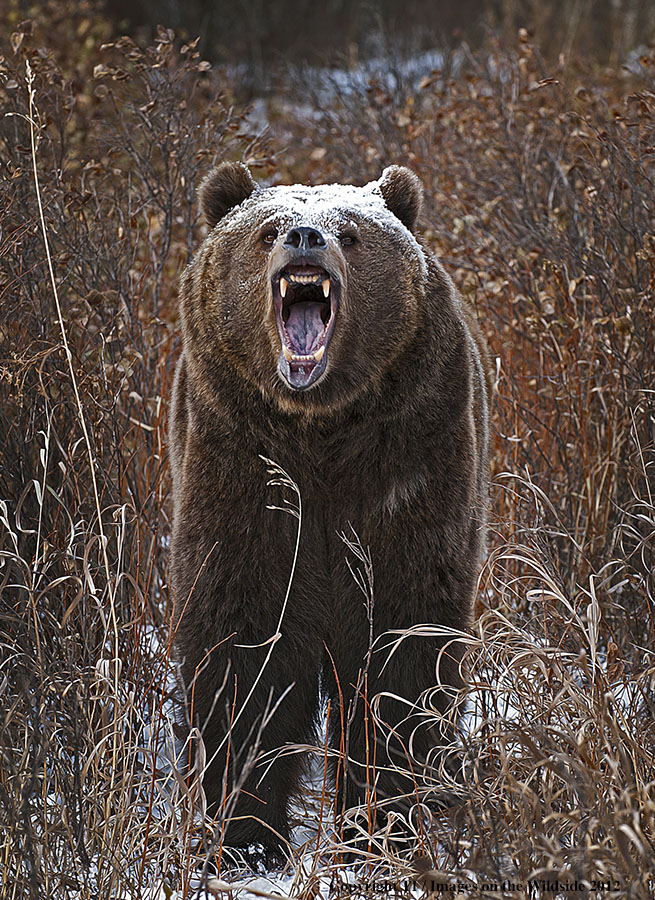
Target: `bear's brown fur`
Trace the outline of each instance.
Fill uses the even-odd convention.
[[[263,751],[312,740],[321,683],[331,700],[330,743],[337,751],[342,744],[340,701],[347,711],[366,661],[370,635],[366,605],[349,569],[341,533],[352,528],[371,553],[374,574],[373,639],[426,622],[461,630],[468,625],[483,544],[487,483],[488,391],[485,348],[476,326],[443,269],[413,234],[422,198],[420,182],[407,168],[392,166],[370,185],[258,188],[246,167],[228,162],[211,171],[199,189],[202,209],[211,229],[180,283],[183,347],[175,378],[170,449],[174,489],[172,577],[176,601],[176,641],[195,723],[202,729],[209,761],[203,784],[213,809],[237,780],[266,708],[285,695],[260,736]],[[378,800],[413,789],[390,769],[412,748],[414,771],[431,758],[443,738],[408,714],[423,691],[439,683],[431,702],[446,712],[461,681],[461,646],[441,638],[408,637],[396,653],[372,652],[367,681],[368,701],[380,692],[379,715],[397,734],[376,747]],[[243,785],[226,835],[229,843],[242,846],[258,842],[273,853],[288,839],[287,804],[302,769],[298,754],[287,754],[253,771]],[[272,503],[262,456],[279,464],[300,487],[302,523],[296,568],[280,633],[263,671],[276,632],[294,556],[297,519],[266,508]],[[361,800],[367,749],[363,701],[348,728],[348,777],[344,802]],[[406,706],[384,694],[406,698]]]

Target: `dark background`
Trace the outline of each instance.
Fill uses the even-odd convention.
[[[256,69],[284,61],[343,64],[343,58],[364,57],[392,49],[413,53],[433,46],[450,47],[464,39],[477,47],[489,33],[513,38],[520,27],[528,28],[547,57],[555,58],[562,52],[594,57],[601,63],[616,63],[635,47],[652,42],[655,34],[655,2],[649,0],[461,0],[319,0],[162,0],[106,0],[106,11],[120,29],[141,28],[152,31],[159,23],[187,33],[189,37],[201,36],[200,50],[215,61],[243,62]]]

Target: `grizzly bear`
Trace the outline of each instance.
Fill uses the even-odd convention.
[[[329,738],[342,806],[349,807],[372,795],[379,806],[417,797],[417,782],[449,735],[434,725],[439,713],[448,713],[462,684],[462,646],[446,630],[468,627],[484,539],[487,488],[488,394],[486,351],[475,322],[441,265],[414,234],[423,196],[420,181],[409,169],[393,165],[364,187],[344,185],[258,187],[245,165],[224,162],[208,174],[199,190],[201,207],[210,230],[181,280],[180,298],[183,344],[173,391],[170,442],[174,506],[172,570],[175,639],[186,689],[186,721],[203,732],[207,763],[203,781],[210,811],[224,817],[225,839],[232,846],[260,845],[269,857],[281,854],[289,838],[289,802],[303,768],[301,754],[277,749],[313,741],[321,693],[330,699]],[[300,516],[270,509],[285,504],[270,493],[264,459],[278,464],[299,487]],[[344,533],[369,551],[374,581],[368,602],[354,574]],[[389,650],[398,636],[420,623],[443,626],[443,633],[407,634],[393,653]],[[428,690],[432,721],[417,703]]]

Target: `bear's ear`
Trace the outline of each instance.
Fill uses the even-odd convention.
[[[384,169],[382,174],[377,184],[389,209],[410,231],[414,230],[418,216],[420,212],[423,198],[423,191],[421,183],[417,176],[409,169],[403,166],[392,165]]]
[[[238,205],[250,196],[257,188],[249,169],[240,162],[223,162],[210,171],[203,180],[198,191],[201,210],[208,224],[212,228],[224,217],[229,210]]]

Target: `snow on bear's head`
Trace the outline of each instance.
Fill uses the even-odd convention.
[[[199,190],[201,209],[211,230],[182,281],[182,311],[185,324],[185,353],[211,367],[228,366],[289,412],[340,406],[378,384],[395,360],[415,336],[427,277],[426,257],[413,232],[421,206],[422,190],[419,180],[408,168],[392,166],[384,170],[380,179],[361,187],[342,185],[258,187],[244,164],[223,163],[208,173]]]

